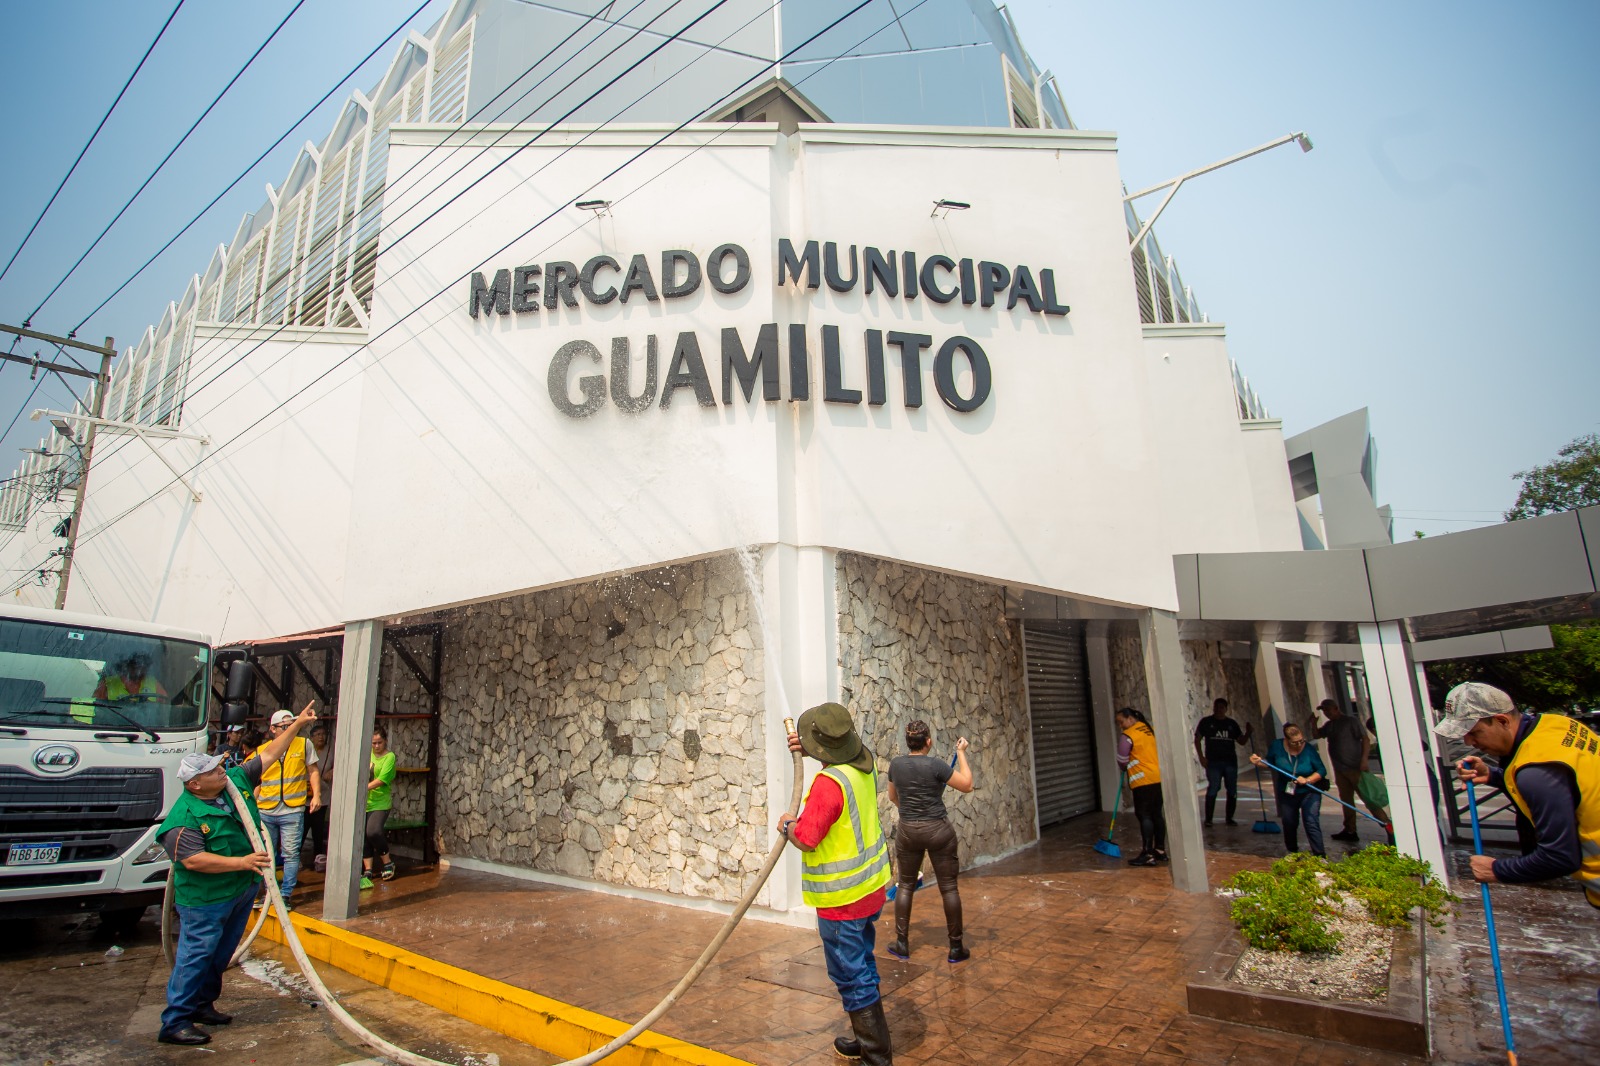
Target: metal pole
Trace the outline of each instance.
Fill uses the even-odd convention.
[[[69,523],[67,539],[61,565],[55,608],[62,611],[65,607],[69,582],[86,495],[97,428],[96,421],[89,421],[81,451],[81,465],[72,513]],[[97,420],[102,418],[108,387],[114,340],[107,337],[93,396],[93,417]]]

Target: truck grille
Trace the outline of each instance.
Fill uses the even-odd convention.
[[[63,779],[42,779],[14,767],[0,767],[0,865],[12,844],[61,842],[63,863],[104,860],[123,854],[163,815],[162,772],[159,768],[90,769]]]

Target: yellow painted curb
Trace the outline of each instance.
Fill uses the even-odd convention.
[[[290,915],[307,955],[368,981],[566,1059],[575,1058],[600,1047],[630,1027],[617,1020],[455,967],[297,913]],[[606,1060],[619,1066],[753,1066],[748,1062],[648,1030]],[[286,943],[275,914],[269,914],[260,935],[279,943]]]

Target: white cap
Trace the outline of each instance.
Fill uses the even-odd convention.
[[[180,782],[186,783],[196,777],[209,772],[220,764],[223,759],[223,755],[208,755],[201,753],[191,753],[184,756],[179,765],[177,776]]]
[[[1442,720],[1433,727],[1436,734],[1451,739],[1459,739],[1472,729],[1482,719],[1499,714],[1515,715],[1517,711],[1514,703],[1505,692],[1493,686],[1479,682],[1466,682],[1453,687],[1447,695]]]
[[[271,716],[270,723],[273,726],[287,724],[295,720],[295,715],[288,710],[280,709]]]

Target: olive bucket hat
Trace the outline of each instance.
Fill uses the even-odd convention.
[[[799,720],[797,731],[802,748],[807,755],[825,764],[847,764],[870,774],[874,769],[874,755],[865,747],[856,731],[848,710],[840,704],[829,702],[812,708],[803,713]]]

